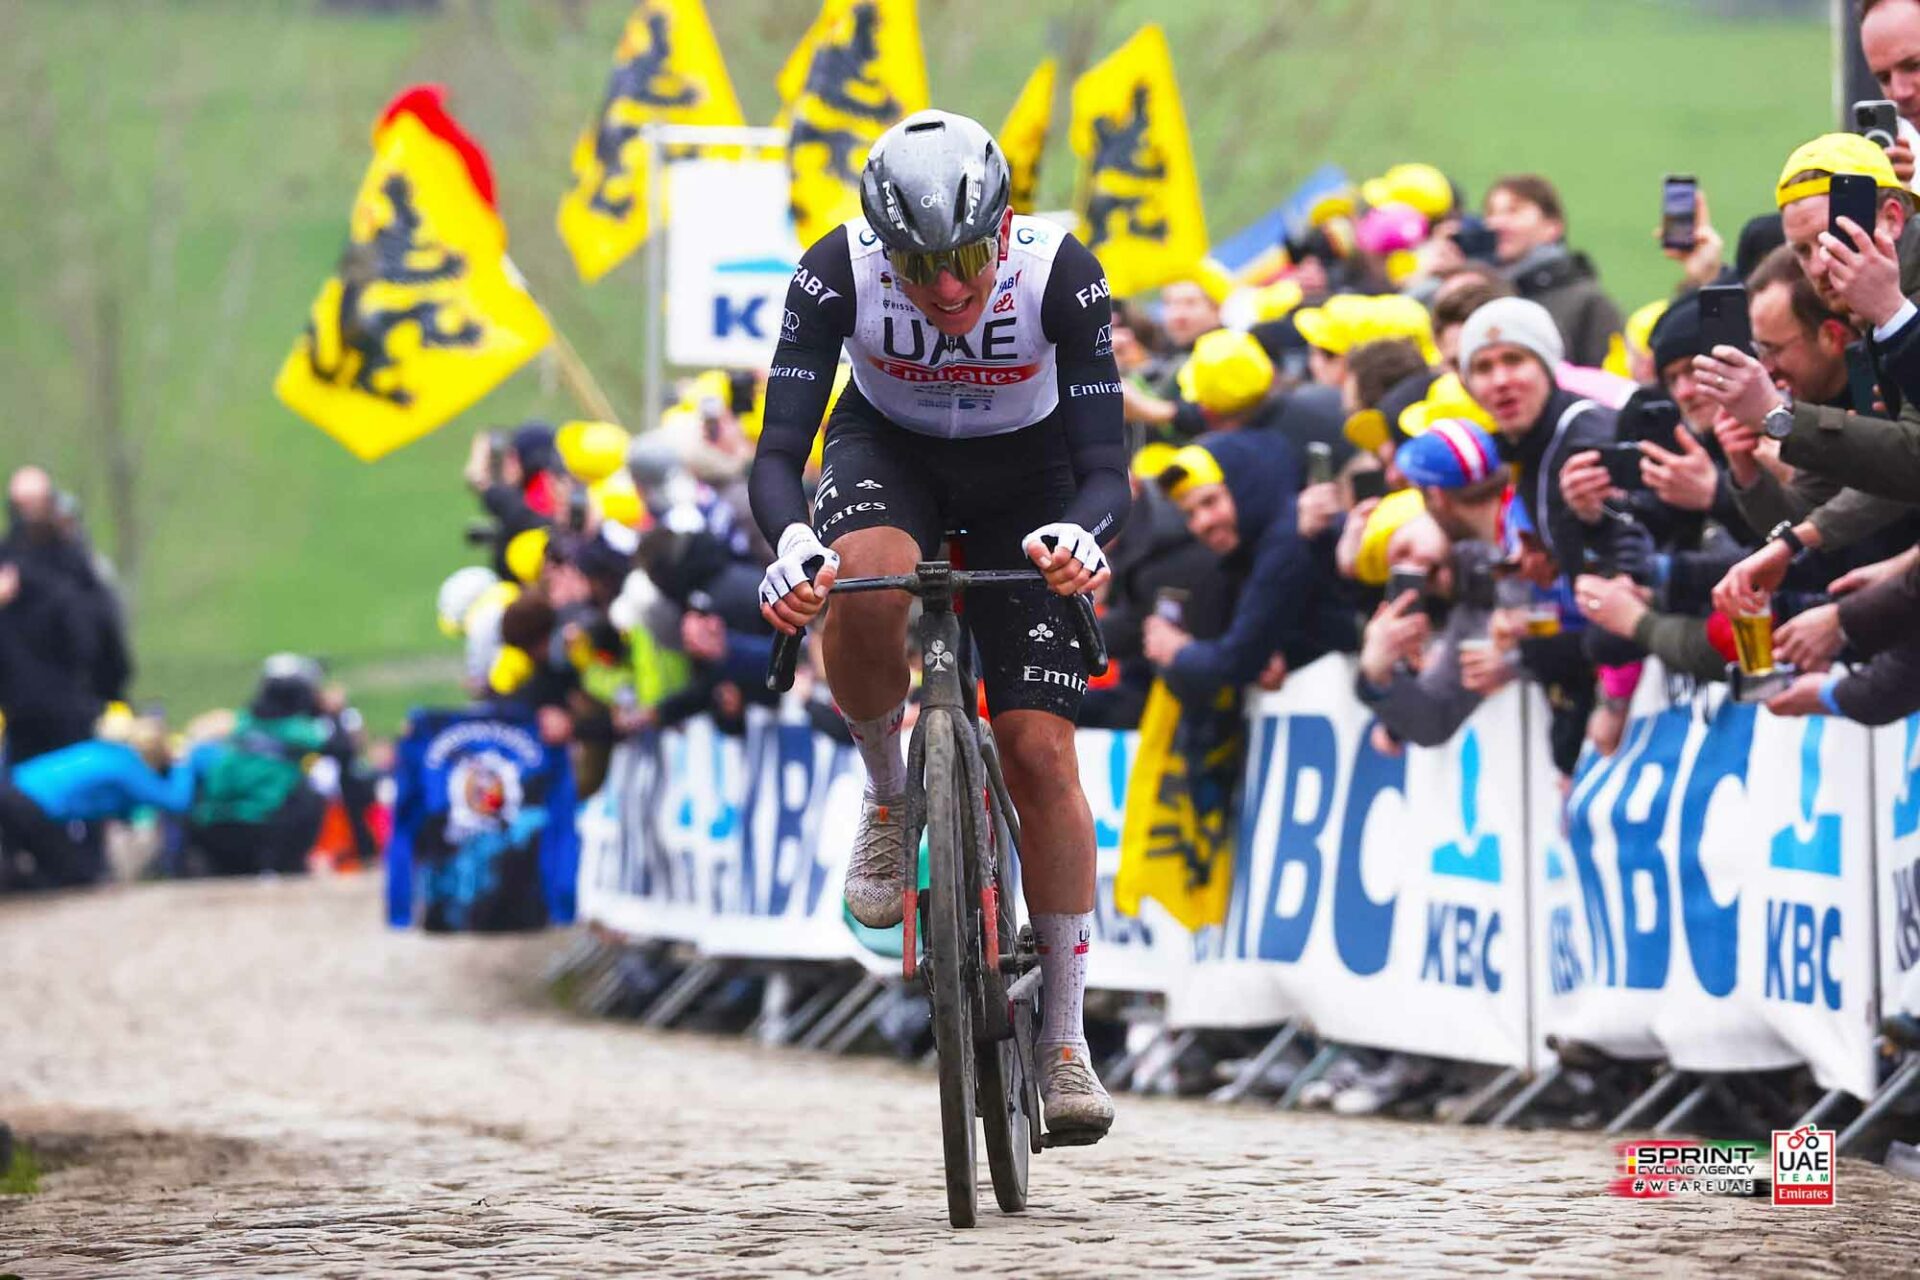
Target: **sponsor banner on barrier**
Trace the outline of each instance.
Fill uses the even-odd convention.
[[[858,811],[862,778],[852,750],[814,732],[804,721],[786,721],[755,708],[742,737],[721,733],[703,716],[672,729],[643,735],[615,750],[607,782],[582,816],[581,904],[586,917],[630,936],[688,941],[714,956],[805,960],[850,958],[896,969],[856,944],[841,915],[842,882]]]
[[[1885,1011],[1920,1015],[1920,718],[1920,713],[1874,731],[1875,807],[1881,987]]]
[[[1253,702],[1233,901],[1226,928],[1171,995],[1169,1019],[1180,1026],[1252,1026],[1304,1015],[1319,1033],[1335,1041],[1511,1065],[1530,1065],[1521,700],[1517,689],[1488,700],[1445,747],[1382,755],[1368,740],[1373,715],[1352,695],[1352,660],[1333,655],[1292,675],[1283,689]]]
[[[1688,681],[1670,685],[1655,663],[1647,664],[1619,750],[1607,758],[1588,753],[1577,774],[1567,809],[1565,838],[1546,841],[1538,936],[1549,976],[1540,1001],[1543,1031],[1624,1056],[1665,1058],[1681,1069],[1707,1072],[1779,1068],[1806,1061],[1820,1084],[1866,1096],[1874,1086],[1875,986],[1867,730],[1829,716],[1785,719],[1727,700],[1723,686],[1696,692]]]
[[[1138,917],[1120,912],[1115,899],[1115,884],[1120,862],[1124,805],[1138,743],[1138,734],[1127,731],[1081,729],[1076,734],[1080,779],[1092,813],[1096,839],[1095,943],[1088,952],[1088,984],[1091,989],[1164,993],[1181,978],[1191,959],[1192,937],[1156,900],[1143,899]]]

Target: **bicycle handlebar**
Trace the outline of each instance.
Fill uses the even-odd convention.
[[[1072,597],[1071,621],[1089,676],[1097,677],[1107,672],[1109,661],[1105,643],[1098,625],[1091,597],[1082,593]],[[805,629],[790,634],[777,632],[765,684],[770,691],[785,692],[791,688]],[[955,570],[946,575],[952,595],[974,586],[1003,586],[1045,581],[1038,570],[1009,569],[1005,570]],[[917,573],[846,579],[835,583],[829,593],[901,590],[920,598],[929,591]],[[808,576],[819,571],[813,567]]]

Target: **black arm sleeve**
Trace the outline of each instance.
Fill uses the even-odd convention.
[[[810,519],[801,475],[829,401],[842,342],[853,331],[854,287],[845,227],[838,228],[822,237],[805,253],[788,289],[780,339],[769,370],[762,429],[749,479],[749,496],[754,518],[770,545],[777,546],[781,534],[789,525]]]
[[[1078,488],[1065,519],[1086,529],[1104,544],[1110,542],[1124,525],[1131,505],[1120,381],[1112,351],[1110,290],[1103,269],[1093,254],[1069,234],[1059,248],[1042,302],[1042,331],[1056,347],[1060,415]]]

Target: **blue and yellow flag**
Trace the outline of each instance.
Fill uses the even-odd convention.
[[[1057,70],[1056,60],[1048,57],[1036,67],[1023,87],[1000,130],[998,139],[1011,169],[1011,203],[1015,213],[1033,213],[1039,165],[1050,131]]]
[[[776,81],[782,104],[780,119],[789,129],[790,202],[798,242],[804,247],[859,212],[858,182],[870,145],[893,123],[928,106],[928,89],[915,0],[828,0]]]
[[[1232,791],[1240,772],[1244,739],[1238,690],[1222,690],[1212,705],[1188,711],[1157,678],[1149,693],[1139,726],[1139,745],[1127,791],[1114,899],[1121,912],[1137,916],[1142,898],[1154,898],[1188,930],[1225,923],[1232,888],[1235,841],[1232,819]]]
[[[701,0],[644,0],[629,17],[614,55],[614,66],[597,116],[578,138],[571,158],[575,185],[561,201],[557,230],[571,252],[579,276],[589,284],[599,279],[645,241],[649,233],[647,149],[642,129],[649,124],[743,125],[744,118]]]
[[[1190,275],[1207,253],[1208,241],[1200,191],[1185,118],[1164,33],[1157,24],[1147,24],[1117,51],[1076,79],[1072,94],[1071,143],[1080,165],[1076,187],[1080,238],[1101,260],[1116,295],[1131,295]]]
[[[335,272],[322,286],[304,331],[278,373],[274,391],[282,402],[323,429],[363,460],[371,461],[432,431],[474,403],[550,342],[550,325],[506,255],[507,232],[497,210],[491,173],[484,153],[446,112],[440,88],[425,85],[403,92],[382,114],[373,131],[374,156],[351,211],[348,241]]]

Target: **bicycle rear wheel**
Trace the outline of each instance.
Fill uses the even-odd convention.
[[[926,736],[924,782],[930,875],[929,892],[922,900],[926,910],[927,980],[930,987],[937,1054],[946,1187],[950,1222],[955,1227],[972,1227],[976,1221],[977,1185],[975,1146],[975,1050],[968,983],[969,961],[965,860],[968,856],[960,805],[967,802],[952,713],[934,711],[923,720]]]

